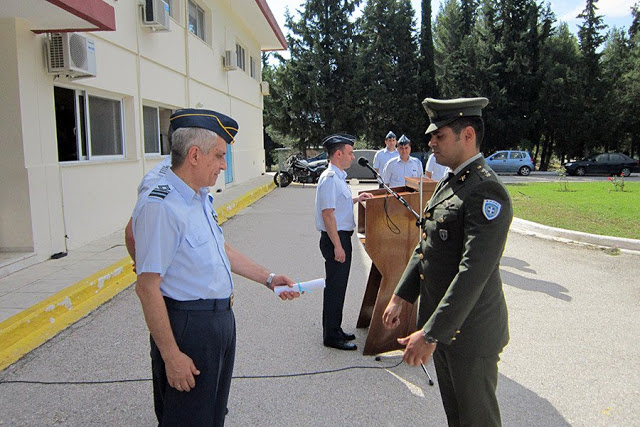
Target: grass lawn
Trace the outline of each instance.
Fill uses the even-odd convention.
[[[614,191],[614,186],[609,180],[598,182],[570,182],[566,184],[567,191],[563,191],[560,182],[515,184],[507,184],[513,201],[514,216],[527,220],[555,227],[596,234],[636,239],[640,239],[640,182],[625,182],[624,191]]]

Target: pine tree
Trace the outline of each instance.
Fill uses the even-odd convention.
[[[362,134],[371,147],[379,147],[388,131],[392,130],[399,135],[403,133],[413,140],[423,133],[426,125],[426,116],[421,110],[421,98],[417,91],[418,83],[417,43],[414,33],[414,13],[409,0],[370,0],[364,8],[362,17],[359,21],[358,76],[357,84],[361,93],[359,109],[363,115],[363,119],[359,126],[362,130]]]
[[[423,98],[429,97],[438,98],[436,79],[434,48],[432,25],[432,13],[431,0],[422,0],[421,5],[421,18],[420,41],[419,46],[420,50],[419,61],[419,91],[418,95]]]
[[[581,122],[582,133],[578,140],[579,148],[585,156],[604,139],[604,133],[599,119],[600,111],[599,105],[603,102],[605,90],[600,79],[601,75],[600,68],[600,54],[598,50],[606,38],[600,33],[608,28],[603,22],[603,17],[597,14],[597,0],[587,0],[585,8],[577,17],[584,20],[583,24],[579,26],[578,36],[580,48],[582,55],[582,78],[584,94],[584,112]]]
[[[357,117],[357,100],[358,90],[354,83],[355,67],[354,42],[354,24],[351,18],[358,0],[307,0],[302,6],[300,19],[295,20],[288,14],[287,19],[287,26],[290,30],[288,40],[291,57],[285,64],[280,83],[287,91],[283,107],[287,109],[288,121],[287,129],[280,127],[280,131],[289,135],[296,139],[300,148],[317,147],[325,136],[332,133],[343,132],[356,134],[359,129]]]
[[[582,96],[581,92],[582,88],[579,75],[580,55],[577,39],[570,31],[567,23],[563,23],[558,27],[554,29],[549,40],[542,48],[542,55],[541,70],[543,77],[540,87],[540,97],[539,108],[541,119],[541,148],[539,158],[539,170],[547,170],[554,153],[562,162],[568,157],[578,157],[574,147],[578,132],[578,126],[567,126],[567,123],[578,123],[581,115]]]

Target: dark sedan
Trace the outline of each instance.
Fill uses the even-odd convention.
[[[640,171],[640,162],[622,153],[606,153],[595,155],[578,161],[568,162],[563,165],[569,175],[574,175],[583,176],[587,174],[592,174],[621,175],[628,177],[631,173]]]

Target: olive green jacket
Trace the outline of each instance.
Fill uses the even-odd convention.
[[[499,354],[509,340],[507,308],[503,292],[499,266],[513,214],[509,193],[495,174],[486,164],[483,158],[479,158],[464,168],[447,182],[441,180],[425,209],[425,223],[422,236],[395,290],[395,294],[412,304],[420,297],[417,326],[438,340],[439,344],[460,355],[478,357]]]

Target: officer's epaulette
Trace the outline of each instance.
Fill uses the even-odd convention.
[[[329,177],[331,177],[335,175],[335,172],[330,170],[329,172],[328,170],[326,176]]]
[[[150,199],[151,198],[164,199],[169,193],[172,189],[173,188],[169,185],[157,185],[149,194]]]

